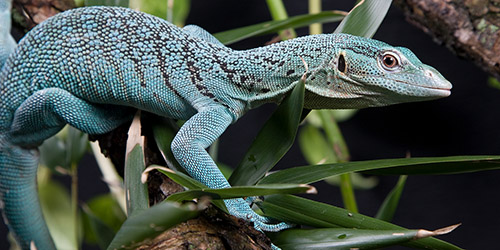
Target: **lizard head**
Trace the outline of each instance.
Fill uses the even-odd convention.
[[[306,84],[306,92],[305,107],[310,108],[361,108],[375,106],[384,106],[398,103],[430,100],[449,96],[452,85],[435,69],[421,62],[409,49],[401,47],[394,47],[382,42],[371,39],[344,35],[344,39],[336,42],[342,46],[337,46],[323,63],[312,70],[308,76]]]

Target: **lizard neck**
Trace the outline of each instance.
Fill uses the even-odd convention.
[[[306,71],[306,64],[308,69],[307,73],[309,74],[325,67],[331,59],[331,54],[335,45],[334,36],[330,35],[317,35],[298,38],[281,42],[258,48],[241,51],[234,51],[226,58],[227,66],[238,72],[239,76],[229,77],[235,87],[239,89],[247,104],[248,108],[252,108],[262,104],[272,102],[277,103],[281,102],[284,97],[295,85]]]

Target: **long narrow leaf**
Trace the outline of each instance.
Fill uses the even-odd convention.
[[[135,249],[136,244],[148,238],[154,237],[164,231],[184,221],[188,220],[197,216],[199,210],[194,205],[190,204],[187,206],[180,206],[176,203],[170,202],[162,202],[148,209],[137,212],[126,220],[108,247],[107,250],[122,249]]]
[[[145,170],[141,178],[143,182],[147,179],[147,175],[150,171],[155,170],[159,171],[159,172],[164,174],[172,180],[177,183],[189,189],[208,189],[208,187],[187,175],[183,173],[174,171],[165,167],[158,166],[156,165],[152,165]],[[228,212],[227,208],[225,206],[224,202],[220,200],[213,200],[212,203],[223,211]]]
[[[450,157],[411,158],[375,160],[331,164],[317,165],[298,167],[282,170],[271,174],[262,179],[258,184],[285,183],[300,183],[307,184],[319,181],[337,175],[350,172],[364,171],[371,174],[390,174],[401,175],[424,174],[450,174],[474,172],[488,170],[500,169],[500,156],[454,156]]]
[[[218,189],[200,189],[190,190],[170,195],[166,200],[175,201],[181,201],[190,200],[201,197],[206,196],[210,197],[213,199],[226,199],[239,198],[253,196],[262,196],[274,194],[284,194],[307,193],[316,193],[316,189],[312,186],[300,184],[271,184],[269,185],[247,186],[238,186],[230,188]]]
[[[375,249],[407,242],[411,240],[419,239],[448,233],[458,226],[453,226],[447,228],[434,231],[422,230],[370,230],[362,229],[332,228],[307,230],[299,229],[292,229],[281,232],[271,236],[272,242],[284,250],[320,249],[350,250],[353,249]]]
[[[386,221],[390,222],[392,219],[398,206],[400,198],[406,182],[407,177],[408,176],[404,175],[399,177],[399,179],[396,185],[386,198],[379,209],[375,217],[375,218]]]
[[[144,137],[141,136],[140,113],[138,112],[135,116],[128,133],[129,136],[127,141],[125,165],[125,178],[124,182],[126,194],[127,215],[131,215],[138,211],[148,208],[149,204],[148,197],[147,185],[141,183],[141,176],[145,166],[144,154],[143,150],[144,142]]]
[[[172,120],[168,119],[160,119],[156,120],[152,126],[153,133],[157,146],[161,153],[169,168],[173,169],[177,171],[186,172],[175,159],[171,150],[171,144],[179,128]]]
[[[369,0],[371,1],[362,0],[354,7],[339,25],[336,29],[334,33],[346,33],[359,36],[368,37],[372,37],[382,22],[391,4],[392,0]]]
[[[321,220],[325,222],[348,228],[370,229],[383,230],[405,230],[404,228],[387,222],[356,213],[352,213],[347,210],[329,205],[290,195],[272,195],[267,197],[265,201],[260,203],[259,205],[266,215],[280,220],[289,221],[300,224],[315,226],[308,222]],[[462,248],[434,238],[428,238],[411,242],[407,244],[413,247],[438,250],[458,250]],[[293,215],[288,212],[292,211],[296,214]]]
[[[213,34],[217,39],[226,45],[237,42],[250,37],[277,32],[277,31],[289,28],[294,28],[303,27],[315,23],[321,23],[336,22],[342,20],[346,14],[345,12],[337,11],[324,11],[317,14],[308,14],[291,17],[285,20],[275,21],[270,21],[248,26]]]
[[[242,161],[230,177],[229,182],[234,186],[249,185],[253,185],[267,173],[281,158],[289,149],[293,144],[300,120],[304,99],[304,81],[300,80],[294,88],[291,94],[287,96],[261,130],[245,155]]]

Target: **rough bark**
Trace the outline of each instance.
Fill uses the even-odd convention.
[[[14,15],[16,19],[24,28],[29,30],[46,19],[60,12],[76,7],[74,0],[14,0],[13,5],[15,9]]]
[[[438,42],[443,44],[459,56],[471,60],[487,72],[500,79],[500,0],[396,0],[393,2],[403,10],[408,21],[432,36]]]

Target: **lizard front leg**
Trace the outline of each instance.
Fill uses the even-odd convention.
[[[210,188],[229,188],[230,185],[216,165],[205,149],[213,143],[226,129],[232,123],[233,118],[229,112],[223,107],[216,107],[203,110],[190,118],[181,128],[175,137],[171,145],[173,154],[176,159],[179,163],[192,177],[201,182]],[[259,215],[255,213],[244,199],[240,198],[224,200],[230,214],[254,223],[254,227],[260,230],[267,231],[278,231],[283,229],[290,228],[289,224],[283,222],[276,224],[271,224],[271,219]]]

